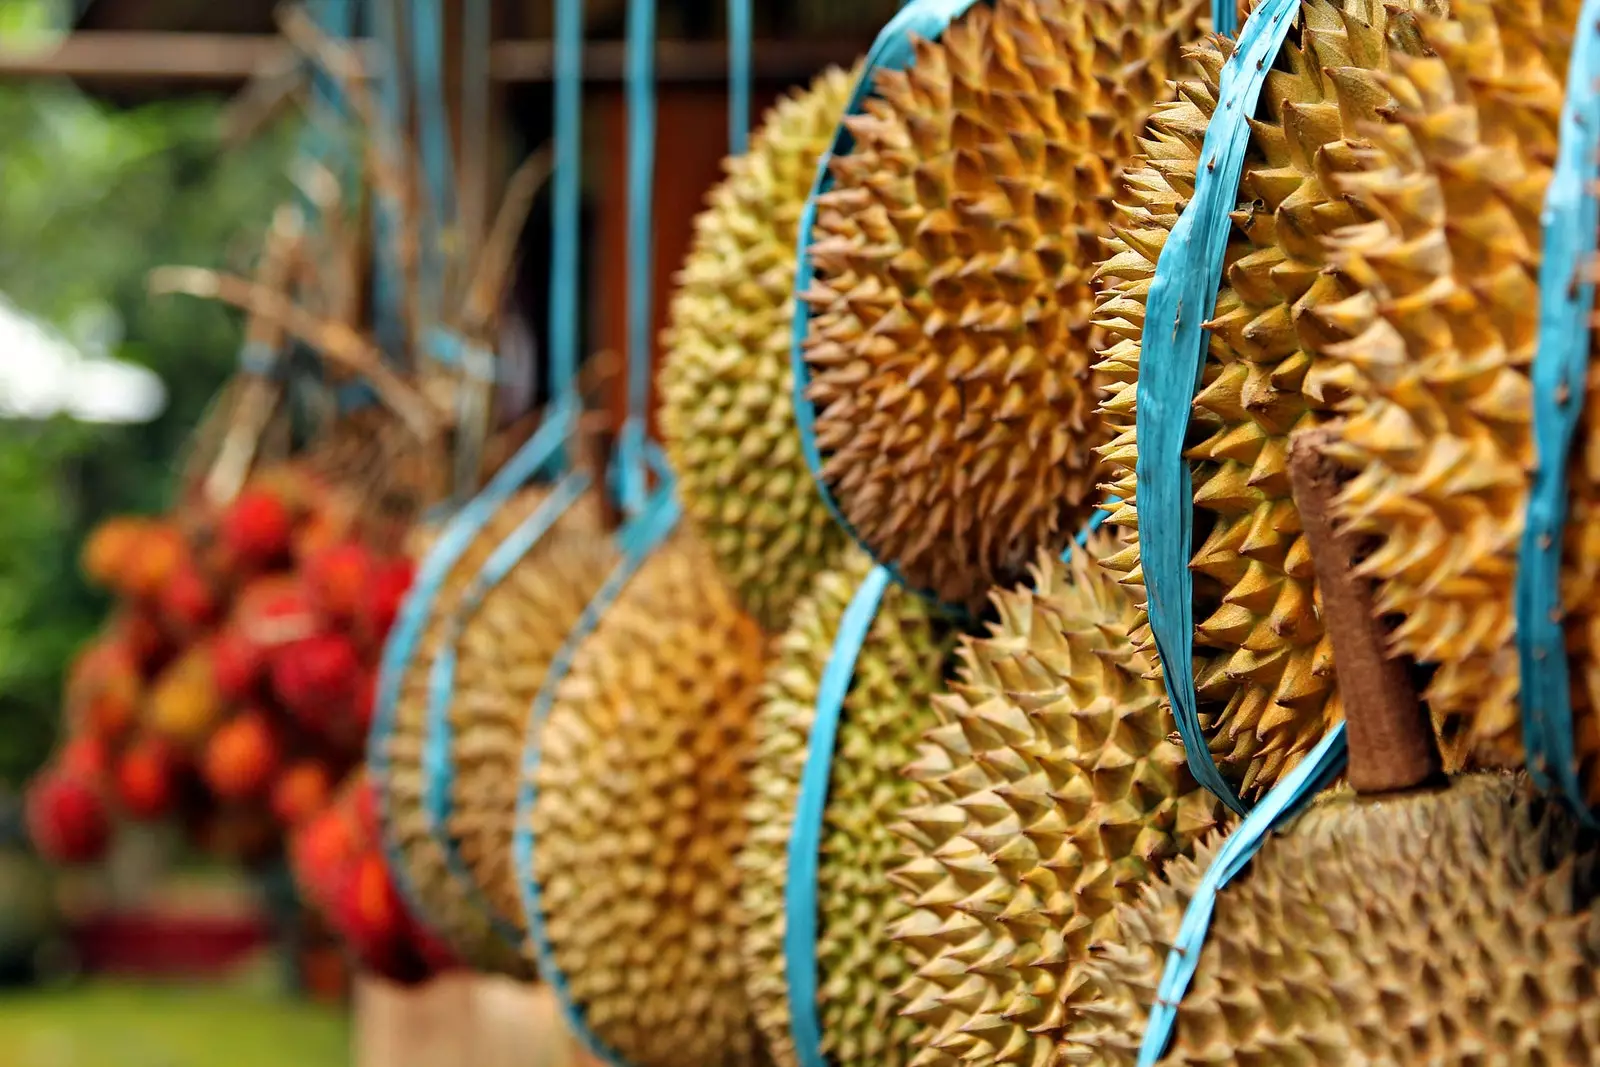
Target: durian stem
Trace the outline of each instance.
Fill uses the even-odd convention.
[[[1406,663],[1388,655],[1386,634],[1375,612],[1371,582],[1355,574],[1355,546],[1349,533],[1335,529],[1330,506],[1338,488],[1339,467],[1324,451],[1337,437],[1336,430],[1327,427],[1296,433],[1290,440],[1288,470],[1293,496],[1309,546],[1321,600],[1323,620],[1333,647],[1335,672],[1345,715],[1350,756],[1348,780],[1359,794],[1391,793],[1435,784],[1442,776],[1442,764],[1432,726],[1417,696]]]

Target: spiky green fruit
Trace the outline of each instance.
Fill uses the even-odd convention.
[[[895,1067],[911,1061],[913,1024],[898,1017],[893,992],[911,973],[916,961],[890,939],[889,930],[907,911],[888,878],[902,857],[889,817],[909,801],[913,786],[903,773],[933,715],[929,701],[939,686],[954,637],[918,598],[896,587],[887,591],[860,653],[841,714],[824,817],[817,890],[818,924],[819,1015],[824,1056],[836,1067]],[[750,838],[741,860],[749,926],[742,945],[750,996],[764,1039],[779,1067],[795,1065],[783,951],[787,855],[801,775],[807,759],[818,688],[845,610],[872,563],[862,551],[851,550],[837,568],[823,572],[797,606],[768,671],[758,725],[758,746],[751,774]]]
[[[915,858],[895,876],[914,909],[896,933],[926,961],[901,991],[907,1014],[920,1022],[918,1065],[1009,1064],[1049,1067],[1061,1034],[1078,1023],[1090,994],[1083,975],[1095,944],[1117,936],[1116,908],[1214,824],[1219,802],[1191,778],[1149,656],[1135,648],[1127,635],[1138,614],[1131,597],[1094,560],[1111,546],[1103,534],[1065,563],[1045,555],[1036,566],[1032,585],[992,596],[999,617],[985,637],[964,639],[957,681],[934,703],[941,723],[930,731],[912,775],[921,787],[901,829]]]
[[[736,856],[746,837],[747,768],[754,749],[754,722],[765,664],[766,637],[715,576],[707,550],[682,533],[650,557],[582,644],[543,727],[533,811],[534,876],[540,885],[545,926],[574,1002],[599,1040],[635,1067],[743,1067],[760,1062],[759,1044],[745,992],[738,943],[743,924]]]
[[[448,715],[452,726],[449,834],[476,887],[498,918],[520,930],[526,929],[511,854],[513,822],[528,715],[543,686],[549,668],[587,604],[614,567],[618,557],[614,540],[606,534],[597,493],[582,496],[460,623],[455,679]]]
[[[1328,271],[1327,237],[1366,217],[1328,185],[1337,176],[1370,166],[1363,133],[1391,101],[1381,78],[1396,54],[1421,51],[1411,5],[1367,0],[1306,0],[1265,82],[1251,132],[1200,381],[1191,411],[1189,461],[1194,487],[1195,681],[1211,751],[1226,777],[1247,797],[1268,789],[1342,716],[1331,667],[1332,653],[1318,615],[1311,562],[1286,475],[1289,434],[1322,423],[1349,393],[1335,363],[1317,355],[1322,310],[1350,295],[1342,279]],[[1102,412],[1121,432],[1102,452],[1116,477],[1111,489],[1124,499],[1109,521],[1127,531],[1131,544],[1106,562],[1137,587],[1144,580],[1138,553],[1136,397],[1145,309],[1155,265],[1181,209],[1192,195],[1202,141],[1216,104],[1220,72],[1232,43],[1215,38],[1190,50],[1202,74],[1179,85],[1179,99],[1157,109],[1142,145],[1148,166],[1129,175],[1127,215],[1099,275],[1106,283],[1095,321],[1118,338],[1098,368],[1111,386]]]
[[[1379,1064],[1592,1063],[1600,1054],[1600,1002],[1591,979],[1600,963],[1600,913],[1592,908],[1600,885],[1595,839],[1559,806],[1535,795],[1521,779],[1493,773],[1466,776],[1445,790],[1366,799],[1344,790],[1327,795],[1285,829],[1269,837],[1246,871],[1220,893],[1193,981],[1178,1008],[1174,1040],[1162,1064]],[[1184,909],[1203,873],[1202,865],[1179,859],[1168,865],[1166,880],[1124,911],[1124,940],[1106,946],[1094,965],[1105,1026],[1077,1034],[1062,1050],[1062,1063],[1133,1067],[1146,1016]]]
[[[1092,323],[1094,267],[1111,228],[1121,169],[1136,153],[1136,138],[1153,104],[1167,98],[1181,47],[1196,35],[1206,5],[1192,0],[999,0],[973,6],[936,41],[919,41],[909,70],[879,72],[864,115],[847,120],[855,146],[832,162],[836,185],[820,202],[812,251],[817,275],[806,296],[813,311],[806,346],[825,479],[846,517],[878,558],[895,563],[914,587],[930,590],[943,601],[977,607],[992,586],[1019,581],[1038,549],[1060,550],[1097,505],[1094,447],[1107,439],[1095,411],[1101,385],[1090,369],[1106,336]]]
[[[853,76],[835,67],[818,76],[806,91],[781,99],[754,134],[748,154],[726,161],[727,177],[709,193],[709,207],[696,219],[694,239],[671,304],[660,379],[662,434],[687,512],[720,568],[748,608],[768,629],[782,629],[794,604],[817,573],[834,562],[847,539],[826,508],[803,461],[793,414],[790,339],[798,220],[815,177],[818,160],[831,141],[853,83]]]

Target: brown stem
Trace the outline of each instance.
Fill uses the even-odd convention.
[[[1321,599],[1323,619],[1333,647],[1335,672],[1346,719],[1350,758],[1348,777],[1353,789],[1362,794],[1395,792],[1433,784],[1443,771],[1436,738],[1403,661],[1389,657],[1382,625],[1375,615],[1371,582],[1356,575],[1353,537],[1335,528],[1329,508],[1338,488],[1339,469],[1323,450],[1338,436],[1332,428],[1297,432],[1290,440],[1288,470],[1294,499],[1309,546]]]

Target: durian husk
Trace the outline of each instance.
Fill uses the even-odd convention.
[[[450,630],[452,617],[462,593],[503,539],[541,503],[548,491],[539,487],[516,494],[489,519],[451,569],[429,607],[424,629],[402,676],[391,732],[382,740],[388,761],[386,774],[375,777],[384,817],[383,835],[398,847],[400,870],[395,873],[422,914],[418,916],[471,968],[521,977],[531,974],[531,965],[519,946],[510,945],[494,930],[488,909],[449,868],[444,843],[425,812],[423,760],[428,738],[427,720],[431,696],[430,679],[432,664]],[[432,538],[418,538],[419,546],[425,551]]]
[[[1133,599],[1095,560],[1112,548],[1110,536],[1100,533],[1065,561],[1041,554],[1032,584],[991,596],[998,617],[985,636],[963,639],[956,682],[933,704],[939,718],[911,772],[920,794],[900,828],[914,858],[895,876],[913,910],[896,931],[926,962],[900,992],[908,1015],[920,1023],[918,1065],[1009,1064],[1049,1067],[1062,1034],[1079,1023],[1092,994],[1084,978],[1094,944],[1117,937],[1117,907],[1155,877],[1171,857],[1186,854],[1215,823],[1220,802],[1191,778],[1149,654],[1138,650],[1127,636],[1138,615]]]
[[[825,480],[846,518],[877,558],[895,564],[911,584],[949,603],[979,608],[991,586],[1018,582],[1039,549],[1061,550],[1097,505],[1095,448],[1110,437],[1095,411],[1102,385],[1091,368],[1108,336],[1093,323],[1094,269],[1115,217],[1113,199],[1151,106],[1170,97],[1182,47],[1199,33],[1207,5],[1193,0],[998,0],[973,6],[936,41],[916,40],[914,64],[906,71],[880,71],[864,114],[847,120],[855,146],[832,162],[835,185],[820,201],[812,248],[816,276],[805,297],[812,310],[806,348]]]
[[[1579,1064],[1600,1060],[1600,1001],[1593,978],[1600,966],[1600,916],[1591,906],[1600,888],[1595,838],[1557,804],[1536,795],[1521,777],[1489,772],[1464,776],[1444,790],[1365,799],[1344,788],[1325,795],[1288,827],[1268,837],[1247,870],[1220,892],[1194,979],[1177,1010],[1174,1039],[1162,1064]],[[1132,1067],[1165,962],[1186,908],[1220,839],[1211,841],[1196,861],[1174,859],[1163,879],[1122,910],[1122,940],[1104,945],[1093,964],[1102,1025],[1077,1031],[1062,1048],[1061,1063]]]
[[[765,635],[717,578],[708,551],[688,534],[678,534],[647,560],[581,646],[543,726],[532,818],[534,870],[520,874],[538,879],[545,929],[576,1006],[597,1038],[634,1067],[738,1067],[759,1062],[759,1043],[745,994],[738,944],[743,924],[736,854],[745,840],[748,769],[765,660]]]
[[[446,824],[449,839],[495,917],[524,935],[526,929],[511,851],[517,788],[529,712],[544,683],[549,667],[587,604],[611,572],[619,556],[605,526],[597,491],[584,494],[482,600],[460,630],[453,697],[448,713],[452,727],[450,814]]]
[[[726,161],[727,177],[708,194],[708,207],[696,219],[693,240],[671,303],[660,380],[662,437],[687,514],[723,573],[750,612],[769,630],[783,630],[792,608],[816,574],[835,563],[847,540],[824,504],[802,456],[793,412],[790,340],[798,221],[815,177],[818,159],[832,140],[855,77],[833,67],[817,77],[808,88],[778,101],[752,136],[749,153]]]
[[[1391,101],[1381,78],[1397,55],[1421,52],[1414,11],[1434,0],[1303,0],[1297,21],[1265,81],[1251,133],[1200,381],[1192,406],[1187,453],[1194,484],[1195,684],[1212,755],[1227,779],[1248,799],[1267,790],[1342,717],[1328,642],[1318,615],[1311,560],[1286,477],[1289,434],[1321,424],[1348,395],[1347,377],[1334,362],[1317,354],[1325,310],[1351,295],[1342,277],[1328,271],[1327,236],[1367,218],[1329,183],[1372,164],[1361,135]],[[1177,100],[1157,108],[1141,146],[1148,165],[1128,175],[1124,221],[1099,273],[1106,284],[1095,321],[1117,338],[1098,368],[1110,386],[1102,414],[1121,431],[1103,451],[1115,479],[1107,488],[1123,498],[1109,522],[1125,530],[1130,544],[1107,562],[1130,586],[1142,587],[1135,492],[1137,380],[1146,303],[1156,263],[1182,207],[1193,196],[1196,165],[1231,42],[1214,37],[1189,50],[1202,74],[1179,85]],[[1140,629],[1140,644],[1154,646],[1147,629]]]
[[[1430,55],[1398,61],[1384,84],[1393,101],[1385,122],[1368,130],[1374,165],[1338,186],[1372,221],[1336,234],[1331,261],[1353,295],[1323,312],[1320,352],[1338,365],[1352,392],[1337,454],[1355,472],[1334,507],[1339,521],[1371,542],[1361,572],[1377,581],[1378,609],[1398,619],[1391,641],[1394,652],[1433,667],[1424,693],[1449,764],[1517,765],[1522,760],[1514,602],[1519,547],[1533,464],[1531,364],[1537,345],[1542,206],[1559,141],[1558,123],[1578,2],[1540,4],[1518,0],[1461,0],[1449,15],[1418,21]],[[1600,801],[1594,697],[1600,684],[1591,650],[1597,557],[1594,490],[1600,455],[1586,427],[1573,457],[1563,593],[1575,663],[1573,689],[1589,801]],[[1600,398],[1590,377],[1586,421]]]
[[[911,800],[913,784],[903,775],[923,731],[934,721],[929,699],[938,688],[955,638],[920,599],[895,585],[886,592],[859,655],[852,683],[842,706],[825,809],[818,872],[818,1011],[824,1057],[834,1067],[897,1067],[911,1062],[913,1023],[899,1017],[893,994],[919,961],[890,939],[889,930],[908,910],[887,877],[902,859],[889,816]],[[778,1067],[795,1066],[783,947],[788,847],[820,686],[845,609],[872,565],[865,553],[852,548],[837,568],[823,572],[796,606],[767,673],[757,728],[758,745],[751,773],[750,837],[740,859],[748,927],[742,943],[750,1000],[767,1047]]]

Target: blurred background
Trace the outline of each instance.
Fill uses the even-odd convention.
[[[61,743],[63,685],[72,660],[104,623],[112,601],[79,573],[84,538],[109,515],[162,513],[183,453],[214,396],[238,365],[242,317],[213,301],[150,297],[147,273],[166,264],[197,264],[249,276],[275,208],[293,194],[288,175],[299,124],[272,91],[288,50],[275,34],[274,3],[248,0],[0,0],[0,1048],[6,1067],[320,1067],[353,1062],[398,1067],[399,1046],[378,1036],[352,1046],[351,969],[330,937],[297,901],[281,855],[221,858],[160,821],[121,827],[100,862],[60,869],[34,855],[24,828],[23,788]],[[660,4],[659,125],[671,146],[657,161],[655,303],[658,325],[699,204],[719,172],[726,141],[723,12],[713,0]],[[623,318],[603,294],[621,295],[626,271],[622,194],[626,172],[621,0],[590,0],[586,72],[585,349],[622,348]],[[546,141],[549,128],[549,0],[502,0],[493,7],[492,90],[476,184],[489,204],[512,164]],[[831,62],[850,63],[897,5],[896,0],[788,0],[757,5],[757,111]],[[533,207],[506,300],[509,320],[534,354],[542,337],[548,207]],[[542,381],[533,356],[531,400]]]

